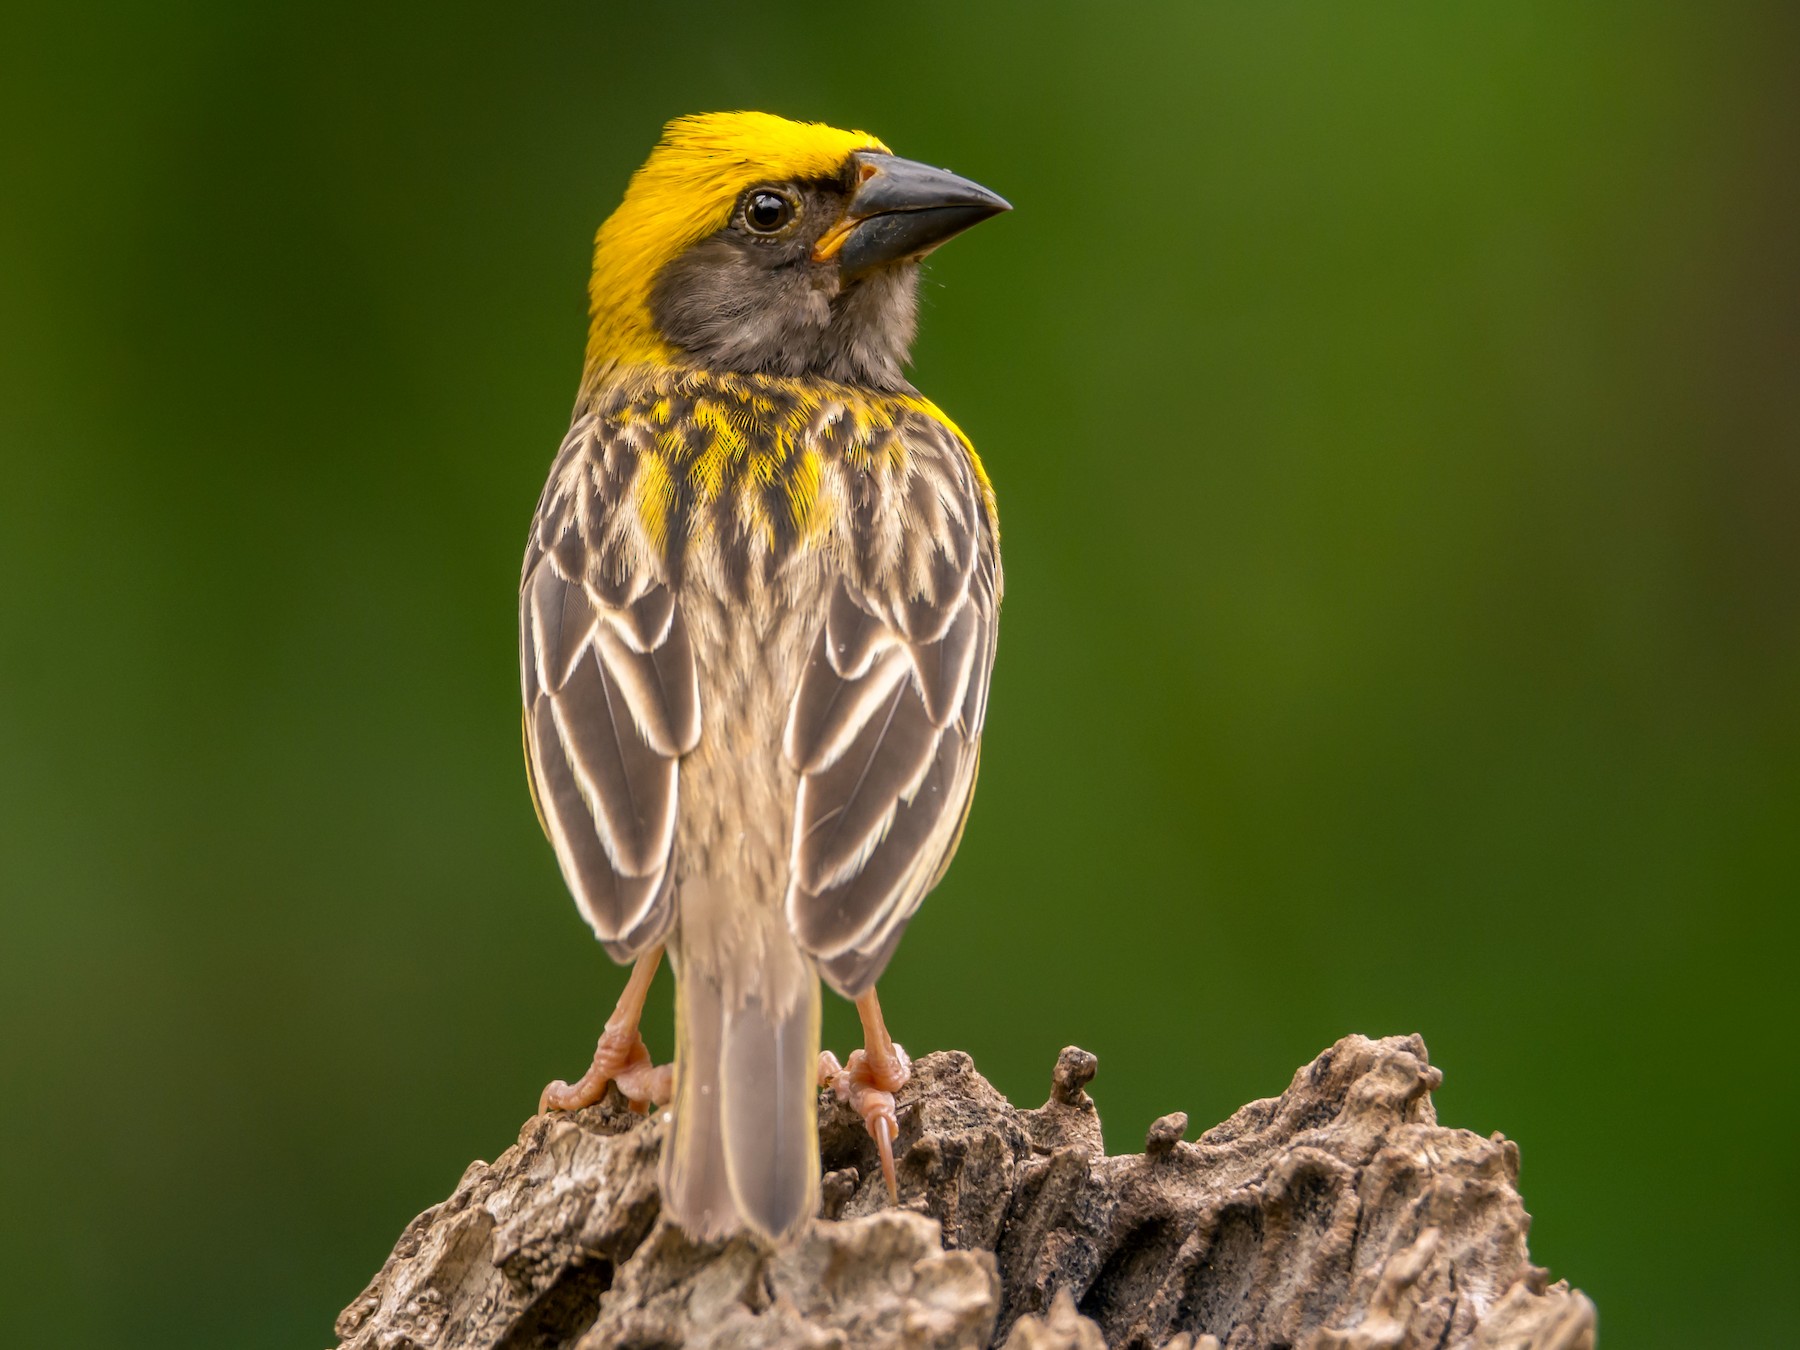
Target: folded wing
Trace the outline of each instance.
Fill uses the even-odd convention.
[[[871,515],[859,533],[857,567],[838,581],[791,706],[783,750],[799,774],[786,915],[793,933],[838,991],[852,997],[875,983],[908,921],[953,854],[973,789],[996,634],[997,574],[991,528],[971,467],[945,433],[944,453],[915,456],[901,491],[902,513],[887,528]]]
[[[699,742],[700,714],[696,666],[681,612],[666,581],[623,563],[620,551],[607,549],[605,522],[589,518],[594,496],[580,488],[592,466],[578,452],[545,494],[526,561],[520,612],[525,748],[535,799],[568,885],[596,934],[616,959],[628,960],[661,938],[672,918],[670,865],[679,789],[679,758]]]

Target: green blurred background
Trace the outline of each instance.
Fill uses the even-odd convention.
[[[1444,1071],[1443,1120],[1521,1141],[1535,1257],[1595,1295],[1612,1346],[1795,1344],[1794,912],[1800,861],[1800,37],[1793,10],[1706,4],[682,6],[165,4],[8,9],[0,39],[0,1114],[2,1335],[16,1346],[319,1346],[409,1218],[510,1142],[546,1079],[579,1071],[621,981],[569,904],[527,801],[518,742],[514,599],[524,529],[575,392],[589,239],[668,116],[745,105],[873,129],[901,151],[981,178],[1018,207],[933,260],[916,378],[977,440],[1001,492],[1009,589],[981,790],[965,846],[882,986],[893,1026],[913,1051],[962,1046],[1015,1101],[1040,1102],[1062,1044],[1098,1053],[1096,1092],[1115,1150],[1173,1108],[1204,1129],[1345,1033],[1423,1032]],[[826,1035],[847,1050],[854,1020],[834,1006]],[[666,984],[649,1033],[668,1046]]]

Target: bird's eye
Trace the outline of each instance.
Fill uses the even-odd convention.
[[[745,220],[752,231],[763,234],[775,234],[791,222],[795,214],[795,204],[791,198],[781,193],[766,189],[752,192],[746,200],[744,211]]]

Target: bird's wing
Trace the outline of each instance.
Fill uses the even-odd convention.
[[[786,905],[791,930],[838,991],[852,997],[875,983],[911,915],[939,877],[958,843],[974,783],[995,644],[999,577],[995,539],[987,500],[971,459],[948,430],[933,422],[907,427],[910,444],[903,476],[887,488],[897,513],[854,502],[857,560],[832,590],[820,632],[798,682],[786,728],[784,752],[800,774]]]
[[[582,912],[615,959],[628,960],[662,937],[672,917],[670,860],[676,819],[680,756],[695,747],[701,730],[695,658],[674,592],[660,566],[629,546],[629,506],[619,467],[626,449],[606,442],[619,431],[585,419],[571,429],[534,519],[521,586],[520,616],[524,743],[530,778],[541,821]]]

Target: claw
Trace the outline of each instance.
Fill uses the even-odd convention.
[[[548,1085],[540,1096],[539,1111],[580,1109],[603,1099],[609,1083],[616,1083],[637,1110],[637,1104],[669,1100],[672,1078],[669,1066],[655,1066],[635,1027],[628,1029],[609,1027],[599,1040],[592,1065],[582,1077],[573,1084],[558,1080]]]
[[[910,1078],[910,1063],[901,1047],[894,1045],[892,1058],[883,1062],[864,1050],[853,1051],[847,1065],[840,1065],[835,1056],[827,1051],[821,1053],[819,1070],[821,1086],[829,1086],[840,1101],[848,1103],[864,1121],[865,1127],[876,1145],[890,1203],[898,1202],[897,1173],[893,1149],[899,1135],[894,1092]]]
[[[653,1065],[638,1030],[643,1004],[662,957],[660,946],[637,958],[625,989],[600,1038],[589,1070],[572,1085],[562,1080],[553,1081],[541,1092],[538,1110],[574,1110],[596,1103],[604,1096],[609,1082],[617,1083],[635,1111],[651,1102],[665,1102],[672,1099],[672,1069]]]
[[[886,1099],[885,1107],[877,1107],[881,1114],[865,1118],[866,1125],[876,1142],[890,1204],[898,1204],[897,1174],[893,1151],[893,1143],[897,1136],[897,1121],[894,1117],[891,1094],[878,1094]]]
[[[646,1053],[644,1065],[617,1076],[613,1080],[627,1096],[629,1109],[638,1114],[648,1114],[655,1104],[673,1101],[673,1064],[655,1065],[650,1064]]]

